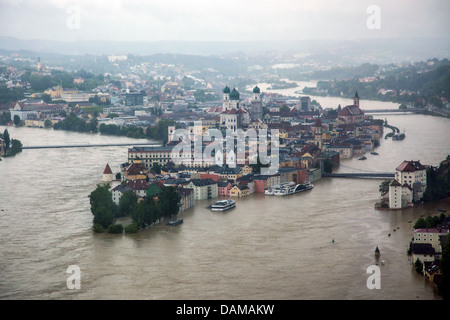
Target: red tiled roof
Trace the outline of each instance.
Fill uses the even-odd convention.
[[[364,113],[358,106],[354,105],[350,105],[345,107],[339,112],[338,117],[345,116],[350,116],[363,115]]]
[[[103,174],[112,174],[112,170],[110,168],[109,164],[107,164],[104,170]]]
[[[421,170],[425,170],[425,167],[418,161],[406,161],[406,160],[396,168],[397,171],[404,172],[413,172]]]

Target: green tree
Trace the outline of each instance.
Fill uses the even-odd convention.
[[[145,228],[151,224],[151,215],[150,208],[146,205],[144,201],[140,201],[136,206],[134,206],[132,214],[132,220],[135,224],[136,223],[139,228]]]
[[[2,114],[0,114],[0,125],[4,125],[8,124],[11,120],[11,113],[9,112],[5,112]]]
[[[385,193],[389,192],[389,188],[390,180],[386,180],[382,182],[379,186],[379,191],[381,194],[382,195],[387,194]]]
[[[161,174],[161,166],[158,162],[154,162],[151,169],[155,171],[157,174]]]
[[[21,121],[19,116],[18,115],[14,115],[14,116],[13,120],[15,125],[18,126],[20,125]]]
[[[48,94],[44,94],[43,93],[42,98],[45,103],[51,103],[52,101],[52,99],[50,95]]]
[[[323,163],[324,163],[324,172],[327,173],[331,173],[332,171],[333,166],[332,162],[330,158],[326,158]]]
[[[101,225],[105,229],[109,227],[115,220],[115,218],[113,212],[108,208],[102,205],[101,205],[97,207],[96,208],[93,213],[94,215],[94,220],[93,218],[94,225],[97,224]]]
[[[420,261],[418,257],[417,260],[416,259],[414,266],[415,264],[415,269],[418,273],[422,273],[423,271],[423,265],[421,261]]]
[[[121,217],[127,216],[131,214],[133,210],[134,206],[136,206],[137,202],[137,196],[135,192],[133,191],[128,191],[123,194],[119,201],[119,205],[118,216]]]
[[[441,263],[440,267],[442,274],[441,282],[438,288],[440,293],[444,299],[445,300],[449,300],[450,298],[450,237],[448,234],[446,237],[442,252],[442,256]]]
[[[52,124],[51,120],[47,119],[46,119],[44,123],[44,127],[46,128],[50,128],[52,125]]]
[[[3,134],[3,138],[5,145],[5,149],[7,152],[10,146],[10,137],[9,133],[7,129],[5,129]]]
[[[413,228],[416,229],[418,229],[427,228],[427,224],[425,220],[425,219],[422,218],[422,217],[418,219],[415,224]]]
[[[96,189],[88,196],[90,200],[91,211],[94,216],[94,224],[98,223],[105,229],[109,227],[109,225],[113,223],[118,211],[117,205],[112,201],[112,195],[109,189],[109,184],[98,184]]]
[[[287,105],[283,105],[280,109],[281,114],[282,113],[286,113],[290,111],[290,109]]]
[[[108,228],[108,233],[117,234],[122,234],[124,229],[122,224],[111,224]]]
[[[179,207],[181,199],[180,195],[174,187],[164,187],[161,191],[158,196],[158,205],[164,217],[169,218],[174,215],[177,215],[179,211]]]
[[[137,223],[134,222],[128,225],[124,228],[125,233],[129,234],[130,233],[137,233],[139,229],[139,227]]]

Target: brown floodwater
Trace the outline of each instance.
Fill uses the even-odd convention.
[[[0,299],[11,299],[277,299],[291,300],[304,299],[408,299],[413,300],[440,299],[435,288],[412,269],[407,250],[411,238],[414,221],[421,216],[440,214],[437,209],[450,209],[450,201],[445,201],[398,211],[378,211],[373,208],[379,197],[378,186],[382,180],[325,178],[316,182],[313,190],[286,197],[273,197],[256,194],[237,200],[237,208],[224,212],[213,212],[206,208],[212,201],[197,201],[195,207],[180,215],[185,223],[175,227],[169,227],[162,223],[132,235],[94,234],[91,229],[93,216],[90,211],[88,195],[101,180],[104,167],[108,162],[114,172],[119,172],[119,165],[127,160],[127,147],[25,150],[13,158],[2,159],[0,166]],[[422,164],[436,165],[450,153],[450,119],[420,115],[378,115],[407,133],[404,141],[382,140],[378,156],[367,154],[367,160],[343,160],[341,170],[348,167],[374,171],[392,171],[404,160],[420,160]],[[21,140],[24,145],[96,143],[142,141],[125,138],[73,133],[34,128],[8,128],[11,137]],[[381,252],[381,289],[368,289],[366,283],[369,276],[366,268],[376,263],[374,252],[377,245]],[[69,276],[66,271],[70,265],[78,265],[81,271],[81,289],[68,290],[66,283]]]

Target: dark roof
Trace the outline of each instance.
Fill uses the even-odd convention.
[[[142,147],[134,146],[127,151],[132,152],[168,152],[172,151],[173,148],[171,147],[164,147],[160,146],[154,147]]]
[[[365,113],[356,105],[350,105],[345,107],[339,112],[338,117],[345,116],[362,115]]]
[[[196,186],[204,186],[216,184],[218,183],[213,180],[209,179],[194,179],[190,181]]]
[[[389,186],[401,186],[401,185],[397,180],[393,180],[390,184]]]
[[[230,88],[227,86],[226,86],[223,91],[224,94],[229,94],[230,92]]]
[[[396,168],[397,171],[404,172],[413,172],[421,170],[425,170],[425,167],[418,161],[410,160],[412,161],[406,161],[406,160]]]
[[[218,182],[218,187],[224,188],[228,186],[230,183],[231,182],[225,181],[227,182],[221,181]]]
[[[253,93],[260,93],[260,88],[257,86],[255,86],[254,90],[253,88]]]
[[[240,96],[239,92],[234,88],[231,92],[230,95],[230,100],[239,100]]]
[[[237,174],[242,171],[242,168],[238,166],[234,167],[236,168],[231,168],[227,165],[226,165],[222,167],[219,166],[215,168],[214,167],[214,172],[220,174]]]
[[[110,168],[109,164],[107,164],[104,170],[103,174],[112,174],[112,172]]]
[[[417,254],[435,254],[435,250],[430,243],[412,243],[411,245],[411,249],[412,253]]]
[[[130,187],[124,184],[121,184],[112,189],[112,191],[118,191],[122,193],[129,192],[127,191],[131,191],[134,190]]]

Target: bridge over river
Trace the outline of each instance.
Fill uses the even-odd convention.
[[[326,173],[321,174],[323,177],[338,178],[353,178],[374,179],[393,179],[395,176],[395,172],[376,172],[368,170],[362,169],[354,168],[341,164],[339,167],[345,169],[338,172]]]
[[[30,146],[23,146],[22,149],[44,149],[65,148],[78,148],[97,147],[101,147],[122,146],[138,146],[136,145],[149,146],[158,147],[162,145],[160,144],[144,143],[113,143],[109,144],[94,144],[62,145],[52,145]]]
[[[408,109],[364,109],[363,110],[365,114],[385,113],[400,113],[409,114],[424,113],[427,111],[423,109],[414,109],[410,108]]]

